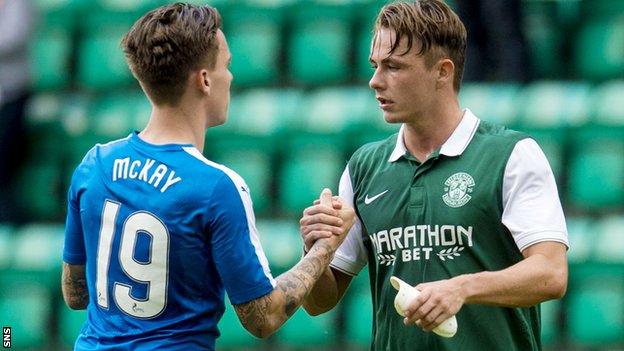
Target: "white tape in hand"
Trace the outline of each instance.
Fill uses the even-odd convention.
[[[411,286],[393,275],[390,279],[391,285],[398,291],[394,301],[394,306],[398,314],[404,317],[404,312],[408,307],[412,300],[416,298],[420,293],[416,288]],[[452,316],[435,328],[434,327],[433,332],[443,337],[449,338],[455,335],[458,327],[456,317]]]

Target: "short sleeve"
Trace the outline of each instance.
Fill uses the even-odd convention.
[[[86,262],[86,254],[84,238],[80,215],[80,207],[78,197],[77,185],[76,175],[74,175],[68,194],[68,201],[66,222],[65,229],[65,236],[63,256],[63,261],[69,264],[76,265],[84,265]]]
[[[355,222],[341,246],[337,250],[333,259],[330,265],[334,268],[347,274],[354,276],[358,274],[367,263],[366,250],[362,241],[362,226],[360,218],[356,216]],[[348,166],[347,165],[341,177],[339,187],[339,195],[344,202],[354,208],[354,194]]]
[[[271,275],[266,257],[261,247],[255,223],[249,190],[240,177],[232,179],[225,175],[217,183],[212,196],[209,210],[212,215],[209,229],[213,256],[215,264],[232,304],[241,304],[265,295],[273,290],[275,283]]]
[[[544,154],[536,142],[532,139],[524,139],[517,143],[506,165],[503,183],[503,209],[502,222],[510,231],[520,251],[522,251],[532,245],[540,242],[549,241],[561,242],[569,247],[566,224],[553,173]]]

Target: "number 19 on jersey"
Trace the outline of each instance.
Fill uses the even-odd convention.
[[[153,214],[145,211],[135,212],[125,219],[122,229],[118,255],[121,268],[128,277],[138,283],[147,285],[147,294],[144,300],[134,298],[131,294],[132,286],[118,282],[109,282],[108,276],[116,223],[121,204],[110,200],[105,200],[103,208],[97,256],[96,290],[97,294],[97,302],[100,308],[109,309],[109,283],[113,284],[113,299],[121,310],[131,316],[143,319],[154,318],[164,311],[167,301],[167,291],[169,251],[169,231],[163,222]],[[147,263],[138,262],[134,257],[136,244],[139,233],[146,233],[151,237],[149,251],[149,259]]]

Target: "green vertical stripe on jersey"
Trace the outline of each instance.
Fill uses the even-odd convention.
[[[510,233],[502,224],[502,185],[506,164],[517,142],[528,136],[482,121],[462,155],[450,157],[436,152],[422,164],[408,154],[393,162],[388,161],[397,143],[397,134],[383,141],[365,145],[355,152],[348,165],[354,194],[354,204],[362,225],[363,240],[367,251],[374,309],[373,342],[371,350],[413,351],[454,350],[541,350],[539,326],[539,307],[521,308],[507,308],[478,305],[464,305],[457,315],[459,328],[456,335],[449,339],[425,332],[415,326],[405,327],[393,306],[395,292],[388,280],[394,275],[413,285],[420,283],[446,279],[462,274],[503,269],[517,263],[523,258]]]

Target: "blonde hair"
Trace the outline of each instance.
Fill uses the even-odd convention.
[[[397,33],[389,53],[390,56],[398,47],[403,37],[407,38],[407,49],[401,56],[410,51],[416,39],[420,44],[420,48],[416,55],[424,55],[426,65],[430,68],[441,58],[446,56],[452,61],[455,67],[453,84],[455,91],[459,92],[464,69],[467,35],[465,27],[459,18],[444,2],[437,0],[417,0],[413,2],[399,2],[386,5],[382,8],[376,19],[374,32],[376,41],[379,31],[382,27],[391,29]]]

